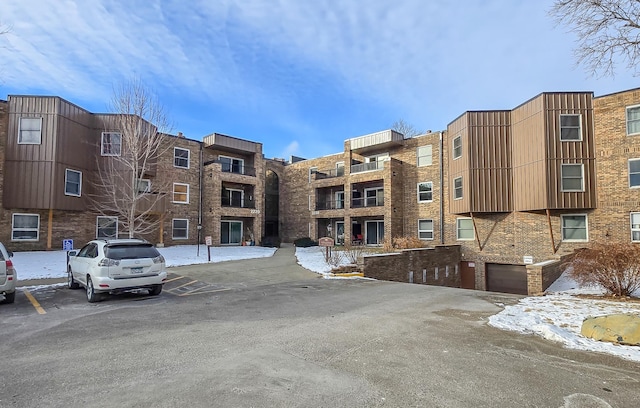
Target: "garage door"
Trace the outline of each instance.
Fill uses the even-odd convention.
[[[521,265],[485,263],[486,272],[487,290],[489,291],[509,293],[520,294],[526,295],[528,291],[527,288],[527,279],[526,266]]]

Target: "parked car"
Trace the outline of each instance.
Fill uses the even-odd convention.
[[[13,257],[13,253],[7,250],[1,242],[0,245],[0,295],[4,295],[4,299],[3,303],[13,303],[15,299],[15,290],[17,278],[16,271],[10,258]]]
[[[150,295],[155,296],[160,294],[167,277],[164,258],[152,244],[144,240],[136,239],[117,239],[103,240],[97,239],[89,242],[78,251],[69,251],[67,268],[68,274],[68,288],[73,289],[83,286],[86,290],[86,294],[88,302],[95,302],[99,300],[101,294],[115,293],[135,289],[148,289]]]

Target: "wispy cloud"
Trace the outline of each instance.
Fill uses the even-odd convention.
[[[298,154],[299,146],[300,148],[298,141],[292,141],[287,145],[283,151],[281,156],[279,157],[286,158],[287,158],[293,155],[297,155]]]

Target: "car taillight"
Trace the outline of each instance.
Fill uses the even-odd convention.
[[[7,260],[6,263],[6,268],[7,280],[12,281],[15,274],[15,268],[14,268],[11,260]]]
[[[165,261],[164,257],[161,255],[158,256],[154,258],[153,257],[153,262],[156,263],[164,263]]]
[[[108,258],[104,258],[99,261],[98,266],[103,267],[118,266],[120,261],[118,260]]]

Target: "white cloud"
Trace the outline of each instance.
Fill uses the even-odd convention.
[[[292,141],[285,147],[280,157],[284,158],[288,158],[293,155],[298,155],[299,145],[298,141]]]

